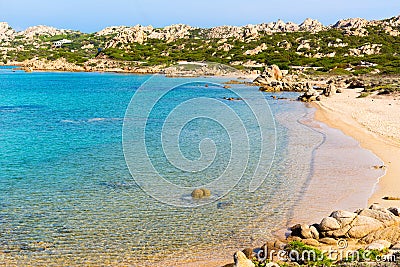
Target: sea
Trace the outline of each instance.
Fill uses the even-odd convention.
[[[193,262],[212,258],[230,259],[234,251],[249,247],[257,247],[269,240],[284,236],[292,223],[315,223],[335,209],[357,209],[365,206],[382,171],[371,166],[383,164],[373,153],[360,147],[357,141],[313,119],[315,111],[313,107],[297,101],[298,93],[261,93],[257,87],[240,84],[225,85],[230,77],[171,78],[160,75],[141,75],[108,73],[26,72],[2,65],[0,73],[0,265],[19,266],[175,266],[183,262]],[[191,191],[201,188],[209,189],[212,195],[201,199],[192,198]]]

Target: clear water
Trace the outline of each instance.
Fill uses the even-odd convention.
[[[143,191],[134,181],[125,162],[122,144],[122,130],[126,109],[133,95],[150,76],[94,73],[26,73],[0,67],[0,259],[12,265],[45,265],[49,266],[106,265],[156,266],[179,259],[190,260],[209,256],[218,247],[218,257],[228,257],[236,249],[260,244],[284,227],[293,216],[310,184],[315,171],[313,159],[329,133],[303,121],[312,118],[313,110],[298,102],[287,100],[273,100],[270,94],[263,94],[269,103],[276,122],[277,148],[271,170],[259,189],[252,193],[248,189],[260,152],[254,144],[258,137],[258,130],[244,102],[222,100],[231,93],[219,87],[191,84],[183,86],[172,95],[167,96],[153,112],[147,130],[147,148],[153,164],[175,183],[195,187],[206,183],[227,167],[226,159],[232,148],[225,143],[227,136],[219,124],[210,120],[200,119],[186,125],[179,140],[183,155],[192,160],[199,157],[199,139],[212,138],[217,148],[216,159],[206,170],[193,176],[169,165],[162,152],[157,134],[168,111],[184,100],[202,96],[222,101],[241,115],[251,138],[249,163],[239,184],[226,195],[218,195],[218,189],[214,193],[219,199],[209,204],[194,208],[177,207],[160,203]],[[378,160],[366,151],[362,151],[369,161],[354,159],[353,168],[364,168],[371,161],[371,166]],[[257,88],[236,85],[249,97],[258,96]],[[271,123],[267,137],[273,141],[275,130]],[[367,172],[368,182],[373,183],[378,175]],[[336,195],[346,194],[353,185],[337,191]],[[279,97],[296,98],[297,94],[285,93]],[[333,140],[340,143],[343,137],[332,135]],[[333,163],[323,168],[337,169],[337,164]],[[169,84],[171,79],[161,78],[160,83]],[[307,201],[306,207],[312,209],[313,201]],[[184,201],[193,201],[184,195],[180,196]],[[207,105],[203,108],[212,112],[213,107]],[[360,151],[359,146],[353,146],[351,150]],[[270,162],[265,162],[265,168],[269,168]],[[185,83],[194,80],[182,79]]]

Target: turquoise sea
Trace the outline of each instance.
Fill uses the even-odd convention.
[[[296,101],[296,93],[275,94],[281,99],[273,99],[269,93],[262,93],[264,103],[255,102],[256,109],[269,105],[263,116],[256,119],[245,101],[227,101],[223,97],[238,97],[235,93],[218,85],[223,78],[173,78],[107,73],[58,73],[13,71],[11,67],[0,67],[0,264],[47,266],[147,266],[173,266],[175,260],[190,261],[212,257],[228,258],[235,250],[250,246],[260,245],[286,226],[301,209],[323,211],[322,201],[330,202],[330,198],[357,194],[359,203],[365,203],[379,174],[369,168],[380,162],[373,154],[360,148],[355,141],[312,120],[314,109]],[[190,191],[172,192],[163,191],[152,170],[145,168],[149,162],[166,181],[188,188],[211,185],[214,178],[223,175],[229,179],[209,187],[212,192],[211,199],[197,202],[190,198]],[[127,140],[130,150],[123,147],[123,124],[128,124],[133,132],[140,129],[127,122],[147,119],[144,132],[147,157],[143,157],[132,138]],[[306,202],[304,198],[310,185],[334,183],[337,175],[348,177],[348,184],[314,203],[310,195]],[[346,148],[346,154],[357,153],[346,173],[337,171],[344,157],[337,155],[337,162],[329,158],[338,144]],[[179,150],[192,168],[205,153],[205,165],[200,164],[200,172],[179,167],[181,158],[175,154],[166,156],[165,152],[173,148],[177,139]],[[234,89],[248,99],[258,100],[260,93],[256,87],[233,85]],[[235,113],[243,123],[248,142],[242,142],[243,131],[236,127],[232,116],[220,109],[215,109],[219,102]],[[208,112],[213,119],[201,116],[182,125],[176,124],[195,111],[204,114]],[[155,99],[157,90],[181,84],[159,100]],[[144,83],[148,87],[137,94],[132,114],[126,111],[132,98]],[[166,123],[168,116],[178,106],[191,99],[198,101],[176,110],[175,117]],[[260,162],[260,127],[264,127],[264,156]],[[179,137],[161,133],[166,125],[173,129],[179,129]],[[158,201],[141,183],[155,189],[163,201]],[[260,183],[258,189],[251,193],[248,189],[255,177]],[[248,155],[245,163],[230,160],[235,153],[240,160],[242,155]],[[140,113],[153,100],[155,104],[149,114]],[[350,180],[358,174],[362,170],[363,180]],[[329,163],[320,160],[328,157]]]

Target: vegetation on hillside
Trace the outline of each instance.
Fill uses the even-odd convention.
[[[174,64],[179,61],[206,61],[229,64],[237,68],[261,69],[265,65],[277,64],[281,69],[287,69],[291,66],[300,66],[319,67],[319,72],[329,72],[333,74],[351,74],[358,75],[373,72],[387,74],[400,74],[400,36],[392,36],[384,31],[382,27],[376,26],[367,26],[367,36],[348,35],[344,30],[332,28],[315,33],[307,32],[294,32],[267,34],[261,35],[256,38],[244,40],[232,38],[225,40],[208,38],[207,30],[191,29],[188,38],[175,39],[171,42],[158,39],[148,39],[141,44],[136,42],[123,45],[110,46],[109,43],[117,34],[100,35],[77,32],[69,32],[62,35],[50,36],[37,36],[28,41],[21,36],[14,38],[9,44],[2,61],[22,61],[34,58],[52,60],[64,58],[69,62],[81,65],[93,58],[102,58],[120,61],[127,61],[133,64],[148,66]],[[378,47],[376,52],[355,54],[351,51],[374,45]],[[66,44],[59,48],[53,48],[52,42],[61,39],[71,40],[72,44]],[[245,53],[261,46],[265,48],[257,53]],[[363,66],[360,61],[368,62],[369,66]],[[225,50],[223,45],[230,46]]]

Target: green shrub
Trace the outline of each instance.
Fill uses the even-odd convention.
[[[370,95],[370,93],[368,92],[361,92],[361,94],[356,98],[364,98]]]
[[[336,68],[332,69],[329,73],[331,74],[338,75],[349,75],[353,74],[349,71],[342,68]]]
[[[300,259],[298,259],[297,263],[302,264],[304,264],[308,266],[331,266],[334,262],[328,258],[323,252],[316,248],[309,246],[306,245],[301,242],[298,241],[294,241],[289,243],[285,250],[289,253],[291,252],[289,251],[295,251],[300,255]]]

